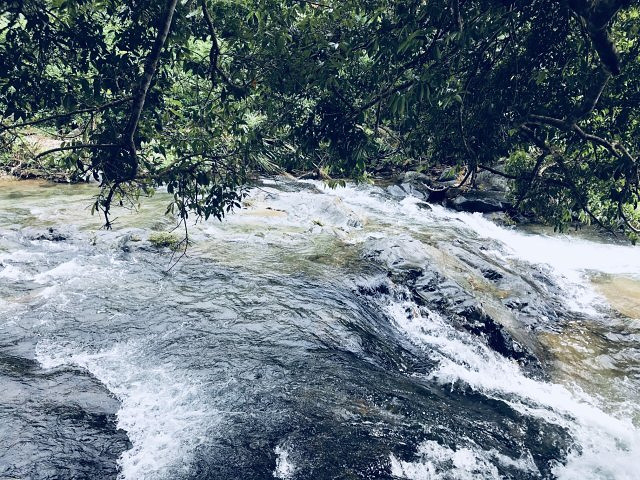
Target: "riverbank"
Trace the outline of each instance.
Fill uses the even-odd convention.
[[[38,131],[27,131],[19,135],[8,148],[0,150],[0,174],[25,180],[42,179],[57,183],[76,183],[84,181],[74,174],[72,169],[62,163],[55,157],[38,158],[38,154],[44,151],[61,146],[62,140],[56,138]]]

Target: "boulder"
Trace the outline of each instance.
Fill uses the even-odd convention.
[[[479,171],[476,176],[476,184],[479,189],[485,191],[497,191],[505,193],[509,190],[509,180],[506,178],[492,173],[488,171]],[[498,167],[502,169],[505,167]]]
[[[472,212],[489,213],[503,211],[508,209],[512,206],[506,199],[503,193],[491,191],[468,191],[447,201],[447,206],[458,211]]]
[[[369,239],[365,245],[365,256],[375,261],[386,270],[386,275],[393,284],[401,285],[407,289],[411,299],[417,306],[423,306],[440,314],[447,319],[453,327],[484,339],[488,347],[505,357],[517,361],[532,377],[544,378],[542,365],[537,357],[513,337],[503,325],[487,313],[477,298],[455,281],[448,278],[435,268],[434,263],[420,243],[409,237]],[[374,286],[359,287],[359,293],[365,295],[392,295],[392,289],[387,283]],[[497,281],[502,278],[502,274],[489,268],[481,272],[488,278]]]
[[[399,198],[403,198],[407,196],[407,191],[406,191],[399,185],[391,185],[386,188],[386,192],[393,197]]]
[[[425,174],[413,171],[409,171],[404,174],[401,180],[401,188],[406,192],[418,198],[427,200],[431,202],[440,202],[444,200],[448,191],[455,182],[451,182],[445,183],[435,182],[432,178]]]
[[[424,193],[426,192],[424,188],[420,188],[419,184],[405,182],[399,186],[409,195],[416,197],[420,199],[426,199],[428,195]]]

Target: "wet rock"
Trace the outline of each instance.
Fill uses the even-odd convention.
[[[285,176],[276,176],[271,178],[266,177],[258,179],[254,183],[255,185],[266,188],[276,188],[280,191],[285,192],[298,192],[321,193],[321,189],[314,183],[297,181],[296,179]],[[269,194],[277,195],[274,191]]]
[[[518,361],[524,367],[528,368],[531,373],[542,374],[542,369],[537,358],[530,353],[507,332],[505,328],[490,317],[478,306],[469,306],[460,314],[467,321],[461,326],[471,333],[484,337],[491,348],[505,357]]]
[[[495,270],[490,268],[486,269],[482,269],[482,273],[484,277],[490,280],[495,281],[499,280],[503,278],[503,275]]]
[[[487,314],[476,297],[454,281],[445,277],[433,267],[433,263],[423,248],[415,240],[408,238],[397,238],[395,239],[377,239],[369,242],[369,257],[382,264],[387,270],[387,276],[395,283],[408,289],[413,300],[417,305],[424,306],[439,313],[449,320],[455,328],[483,338],[490,348],[505,357],[519,362],[530,375],[537,377],[544,377],[542,365],[535,355],[513,338],[506,328]],[[498,279],[502,274],[492,269],[486,269],[486,275]]]
[[[529,352],[518,342],[511,335],[503,326],[488,315],[476,299],[455,282],[443,279],[439,274],[432,274],[426,277],[419,278],[411,289],[416,303],[424,305],[435,310],[450,319],[457,328],[484,338],[489,347],[504,357],[518,361],[525,370],[534,377],[543,377],[543,370],[540,362],[533,353]]]
[[[136,229],[132,229],[128,231],[124,231],[119,235],[118,235],[116,244],[118,249],[125,253],[130,253],[133,249],[142,245],[143,238],[145,234],[144,230]]]
[[[507,192],[509,188],[509,181],[507,178],[496,175],[488,171],[481,171],[476,174],[476,179],[475,177],[476,184],[480,190],[488,191]]]
[[[0,383],[3,389],[3,399],[0,412],[3,421],[0,425],[0,478],[60,479],[115,478],[119,470],[117,462],[120,455],[132,446],[125,432],[117,428],[115,414],[120,404],[101,383],[84,371],[67,368],[50,371],[43,370],[35,360],[15,355],[4,349],[0,354]]]
[[[423,184],[428,182],[431,180],[429,176],[423,173],[415,171],[406,171],[402,177],[402,181],[405,183],[413,183],[411,184],[423,183]]]
[[[416,185],[412,183],[405,182],[400,185],[403,190],[409,195],[413,196],[420,199],[427,199],[428,195],[424,188],[420,188]]]
[[[422,271],[423,268],[430,263],[430,259],[420,242],[408,236],[403,235],[393,238],[380,238],[367,240],[364,245],[365,255],[369,258],[386,267],[392,275],[402,274],[409,270]]]
[[[525,301],[521,299],[513,298],[509,298],[511,299],[507,299],[502,303],[509,308],[522,311],[522,310],[528,306],[528,302]]]
[[[469,191],[454,198],[447,201],[447,206],[458,211],[474,212],[487,213],[503,211],[510,208],[510,204],[502,193],[498,192],[482,191]]]
[[[407,284],[411,284],[419,278],[425,274],[424,270],[419,268],[408,268],[403,270],[390,272],[388,275],[395,283],[403,285]]]
[[[443,182],[452,181],[457,179],[459,171],[455,168],[448,168],[443,171],[438,178],[438,181]]]
[[[504,227],[511,227],[518,223],[525,223],[526,219],[516,214],[510,208],[509,211],[505,211],[493,212],[485,214],[485,218],[498,225]]]
[[[45,232],[35,233],[30,236],[32,240],[40,240],[56,242],[64,241],[68,239],[68,235],[50,226]]]
[[[424,210],[428,210],[426,211],[432,210],[432,206],[427,203],[423,202],[419,202],[416,205],[419,209]]]
[[[373,296],[380,294],[381,295],[388,295],[390,292],[389,285],[385,283],[378,283],[380,284],[364,285],[358,285],[357,290],[358,288],[358,293],[362,295]]]
[[[401,180],[401,184],[403,189],[410,194],[419,198],[427,200],[430,202],[440,202],[444,200],[452,184],[447,182],[444,183],[435,181],[432,177],[415,171],[411,171],[406,173],[405,173]]]
[[[397,198],[402,198],[407,196],[407,191],[406,191],[399,185],[391,185],[386,188],[386,192],[390,195]]]
[[[428,201],[433,202],[439,203],[445,200],[449,189],[446,187],[441,188],[430,188],[428,191]]]

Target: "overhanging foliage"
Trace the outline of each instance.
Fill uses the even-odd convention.
[[[114,200],[124,201],[164,184],[175,197],[169,208],[185,219],[188,214],[219,217],[239,202],[248,169],[320,169],[334,176],[364,177],[382,159],[414,159],[426,164],[459,165],[466,171],[465,181],[473,181],[477,170],[486,169],[513,179],[516,205],[563,226],[576,217],[613,229],[637,232],[640,74],[639,49],[639,2],[630,0],[508,1],[470,0],[356,0],[328,1],[256,0],[117,1],[11,0],[0,7],[0,117],[3,140],[11,143],[25,127],[44,127],[66,143],[41,155],[64,155],[69,166],[101,180],[102,191],[95,205],[107,215]],[[500,159],[507,159],[505,166],[494,166]]]

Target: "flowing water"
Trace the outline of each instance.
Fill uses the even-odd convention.
[[[123,479],[400,479],[638,479],[640,472],[640,248],[601,240],[526,232],[496,225],[484,217],[421,204],[418,198],[368,185],[331,190],[318,183],[266,180],[251,190],[243,208],[220,223],[212,221],[189,226],[193,246],[171,270],[171,252],[152,246],[149,236],[172,228],[173,220],[162,216],[169,198],[162,192],[144,202],[139,212],[119,212],[114,231],[100,230],[100,219],[87,210],[96,187],[5,181],[0,186],[0,479],[116,478]]]

